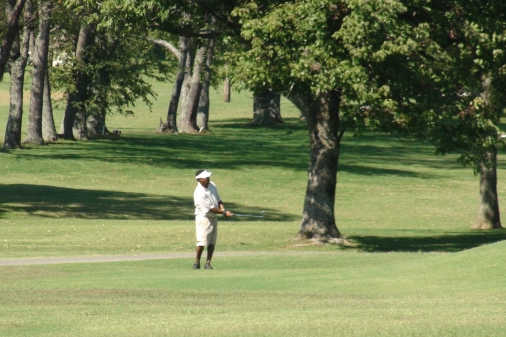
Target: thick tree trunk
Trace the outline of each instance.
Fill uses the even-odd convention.
[[[210,38],[209,42],[206,58],[203,74],[202,86],[200,95],[199,100],[197,112],[197,126],[200,132],[209,130],[209,125],[208,127],[210,104],[209,93],[211,78],[211,68],[214,56],[215,40]]]
[[[30,108],[28,122],[28,134],[25,143],[38,144],[43,144],[42,131],[42,118],[44,82],[47,70],[47,65],[49,41],[50,16],[51,8],[51,1],[47,0],[39,0],[39,30],[35,45],[35,52],[33,56],[33,66]]]
[[[13,149],[21,146],[22,117],[23,113],[24,79],[26,66],[27,64],[31,33],[31,25],[25,25],[22,38],[20,43],[16,43],[13,52],[14,56],[10,65],[11,74],[10,87],[10,106],[4,141],[4,149]],[[25,12],[24,14],[25,22],[31,22],[32,10],[31,1],[27,1],[25,7]]]
[[[18,59],[11,63],[10,101],[9,115],[6,128],[4,143],[4,149],[12,149],[21,147],[21,134],[22,126],[23,104],[24,71],[25,72],[26,63],[19,59]]]
[[[167,114],[167,122],[160,125],[160,132],[166,132],[177,133],[177,111],[181,94],[183,83],[185,78],[186,68],[187,61],[189,57],[188,42],[188,38],[181,36],[179,39],[179,56],[178,71],[175,82],[173,87],[170,101]]]
[[[54,121],[53,113],[53,109],[51,95],[51,88],[49,78],[49,74],[46,72],[44,84],[44,96],[43,100],[42,123],[42,132],[43,138],[45,142],[53,142],[57,140],[57,134]]]
[[[196,48],[195,47],[195,40],[188,38],[187,41],[187,51],[186,62],[184,70],[183,83],[182,81],[180,96],[178,106],[178,111],[180,111],[180,116],[177,120],[178,131],[182,126],[183,113],[182,112],[184,108],[187,104],[188,94],[191,88],[191,84],[192,74]]]
[[[479,214],[477,222],[473,227],[479,229],[495,229],[502,228],[500,217],[498,196],[497,189],[497,149],[494,147],[486,154],[487,158],[480,163],[479,171],[480,177],[480,194],[481,200]]]
[[[86,137],[86,113],[84,103],[86,98],[87,84],[86,74],[80,68],[84,66],[85,62],[85,51],[91,40],[92,26],[87,24],[83,24],[80,29],[79,35],[77,43],[75,56],[76,60],[79,65],[74,74],[75,86],[75,90],[71,91],[68,95],[63,124],[64,127],[63,134],[64,139],[74,139],[74,128],[77,119],[82,122],[77,132],[77,138]]]
[[[20,15],[26,0],[8,0],[6,3],[6,11],[7,27],[7,31],[4,38],[1,43],[0,48],[0,81],[2,80],[6,65],[9,59],[10,54],[12,45],[18,36],[19,28],[18,24]]]
[[[281,116],[280,107],[280,103],[281,95],[277,93],[270,90],[265,90],[263,91],[258,91],[254,93],[253,102],[253,120],[251,124],[257,126],[265,126],[283,123]]]
[[[87,140],[88,138],[88,134],[87,125],[88,115],[86,107],[84,103],[84,100],[82,100],[80,106],[81,107],[77,112],[75,116],[74,122],[73,133],[74,137],[79,140]]]
[[[340,142],[343,133],[339,134],[339,114],[340,92],[334,91],[315,97],[308,93],[302,96],[294,96],[290,99],[306,114],[310,140],[310,159],[308,173],[308,180],[305,198],[302,222],[300,227],[299,236],[320,242],[341,243],[341,235],[336,225],[334,212]]]
[[[196,121],[196,116],[201,89],[202,88],[201,77],[202,70],[206,59],[206,55],[208,47],[204,45],[198,48],[195,57],[189,89],[182,108],[181,128],[179,129],[184,133],[194,133],[198,131]]]
[[[227,76],[224,81],[224,89],[223,87],[224,95],[224,102],[226,103],[230,103],[231,101],[231,85],[230,80]]]

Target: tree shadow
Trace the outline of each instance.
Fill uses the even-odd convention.
[[[395,169],[391,169],[379,167],[359,165],[353,165],[341,164],[339,167],[339,172],[344,172],[356,174],[366,176],[384,176],[393,175],[401,177],[408,177],[428,179],[437,177],[435,174],[430,174],[422,173],[406,170]]]
[[[193,198],[185,198],[173,196],[99,190],[78,189],[43,185],[17,184],[0,185],[0,217],[9,212],[21,212],[35,216],[51,218],[115,219],[146,220],[190,220],[194,219]],[[274,209],[262,209],[231,203],[227,204],[246,213],[256,213],[265,212],[264,218],[234,218],[234,221],[284,221],[293,220],[293,215],[281,213]]]
[[[258,125],[252,124],[253,119],[249,118],[236,118],[234,119],[228,119],[225,121],[214,122],[213,127],[225,129],[233,129],[237,128],[255,130],[270,130],[285,131],[290,134],[294,132],[294,131],[307,130],[307,124],[303,121],[299,119],[295,118],[284,118],[283,123],[275,123],[267,125]]]
[[[215,124],[219,132],[202,135],[123,135],[116,140],[103,139],[86,142],[67,142],[57,143],[36,151],[17,151],[11,155],[17,158],[34,159],[103,161],[114,163],[133,163],[162,168],[193,169],[201,167],[208,167],[218,169],[236,169],[244,167],[277,167],[306,172],[308,163],[308,149],[306,130],[300,121],[294,121],[271,128],[263,128],[260,133],[257,128],[249,128],[241,124],[242,119]],[[342,154],[338,171],[363,175],[394,175],[427,179],[438,178],[437,174],[417,172],[411,165],[433,166],[439,168],[454,168],[458,165],[451,160],[443,161],[436,158],[426,145],[408,143],[404,144],[393,142],[391,137],[380,135],[362,135],[352,140],[348,139],[342,143]],[[402,165],[392,169],[384,166],[386,161]],[[370,145],[377,138],[380,145]]]
[[[506,240],[506,230],[502,229],[501,230],[479,231],[472,231],[464,234],[460,233],[432,236],[405,236],[393,237],[371,236],[351,236],[349,237],[357,246],[353,249],[357,249],[367,252],[457,252],[500,241]]]

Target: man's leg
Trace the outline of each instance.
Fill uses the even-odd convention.
[[[196,253],[195,262],[193,266],[194,269],[199,269],[200,267],[200,262],[202,254],[204,250],[204,246],[196,246]]]
[[[207,250],[207,258],[206,265],[210,265],[213,256],[215,245],[208,245]]]

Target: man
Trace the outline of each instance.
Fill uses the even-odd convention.
[[[196,257],[193,265],[193,269],[200,269],[200,260],[205,247],[207,247],[207,259],[204,269],[213,269],[211,262],[216,244],[217,234],[217,214],[222,214],[225,216],[232,216],[233,214],[224,208],[224,205],[219,196],[216,186],[210,179],[212,173],[207,170],[200,170],[196,172],[195,177],[198,183],[194,192],[195,217],[196,231]]]

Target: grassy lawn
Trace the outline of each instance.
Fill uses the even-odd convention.
[[[466,251],[453,254],[323,252],[296,256],[228,257],[220,259],[215,270],[192,271],[185,260],[164,260],[128,263],[62,265],[1,268],[0,282],[0,336],[288,336],[460,336],[479,337],[506,336],[504,311],[506,283],[501,282],[506,271],[504,260],[506,248],[505,241]]]
[[[166,84],[156,84],[160,94],[151,111],[139,104],[135,116],[109,116],[109,128],[123,131],[120,138],[79,142],[62,141],[45,146],[0,153],[0,258],[116,254],[136,254],[152,252],[191,252],[194,247],[192,208],[195,169],[209,168],[228,209],[243,213],[265,212],[265,219],[243,218],[220,220],[218,251],[269,251],[272,255],[217,258],[215,271],[192,271],[189,259],[94,264],[0,267],[0,336],[406,336],[504,336],[506,231],[470,231],[479,208],[478,181],[470,169],[460,167],[455,156],[437,157],[430,146],[421,142],[373,133],[344,137],[336,199],[336,221],[341,232],[355,243],[357,247],[313,246],[295,240],[302,211],[308,156],[307,133],[296,109],[286,101],[282,101],[283,126],[255,129],[247,126],[251,116],[252,98],[248,92],[234,93],[231,104],[222,103],[220,87],[212,93],[211,133],[204,135],[162,135],[155,132],[161,117],[165,119],[169,89]],[[3,141],[8,104],[8,78],[0,83],[0,136]],[[506,185],[501,180],[506,174],[504,149],[499,157],[499,197],[506,194]],[[63,109],[60,105],[55,114],[58,126]]]

